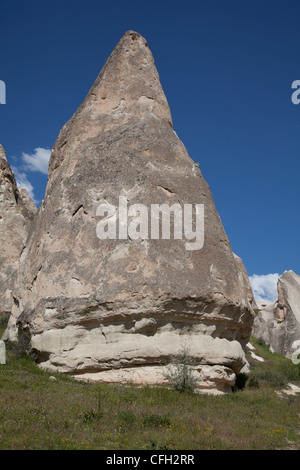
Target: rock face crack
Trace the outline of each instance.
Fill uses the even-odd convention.
[[[81,206],[77,206],[79,207],[73,212],[72,217],[74,217],[79,211],[79,210],[83,208],[83,205],[79,205]]]

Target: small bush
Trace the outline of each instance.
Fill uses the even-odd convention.
[[[165,378],[166,378],[173,389],[181,393],[187,392],[192,394],[196,386],[197,381],[193,376],[193,365],[195,365],[193,359],[189,353],[188,349],[185,347],[177,354],[168,366],[164,374]]]
[[[10,315],[11,314],[5,314],[1,316],[0,317],[0,328],[6,328]]]
[[[247,384],[250,389],[256,389],[260,388],[260,384],[258,378],[252,375],[252,376],[249,377],[248,380]]]
[[[300,364],[295,364],[290,360],[285,360],[280,366],[280,373],[285,376],[288,380],[295,381],[296,381],[300,380]]]
[[[11,352],[15,357],[19,359],[28,355],[26,347],[27,345],[28,344],[24,341],[16,341],[18,342],[12,341],[6,341],[6,346],[7,350]]]
[[[261,382],[265,382],[272,386],[277,387],[284,387],[287,385],[288,381],[287,377],[282,373],[280,371],[272,370],[263,369],[259,370],[256,370],[251,373],[249,378],[249,382],[251,380],[252,385],[257,382],[259,383]]]
[[[136,417],[134,413],[129,411],[124,411],[119,414],[120,426],[130,427],[135,423]]]

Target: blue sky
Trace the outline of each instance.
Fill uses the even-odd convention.
[[[28,1],[0,0],[0,79],[6,83],[6,105],[0,105],[0,141],[20,181],[29,182],[36,201],[43,199],[47,177],[47,150],[51,149],[60,129],[80,105],[112,50],[127,29],[136,30],[146,38],[152,51],[172,113],[174,128],[209,183],[219,213],[233,249],[243,260],[249,275],[269,275],[291,269],[300,274],[299,236],[300,228],[299,202],[300,198],[300,106],[292,103],[292,82],[300,79],[300,1],[292,0],[243,0],[129,1],[74,0]]]

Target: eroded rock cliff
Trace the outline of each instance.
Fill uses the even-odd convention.
[[[0,144],[0,315],[7,314],[11,312],[14,303],[13,296],[13,288],[15,280],[16,271],[18,268],[20,256],[26,242],[31,226],[33,218],[37,210],[25,189],[18,190],[13,173],[7,161],[4,149]]]

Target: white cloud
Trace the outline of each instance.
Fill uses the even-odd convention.
[[[14,173],[17,185],[19,189],[25,188],[27,191],[32,200],[36,203],[38,202],[35,198],[33,185],[28,181],[27,176],[26,174],[15,167],[11,167]]]
[[[35,149],[33,153],[29,154],[23,152],[21,158],[21,164],[17,167],[11,167],[14,173],[18,188],[25,188],[33,201],[37,204],[40,202],[35,198],[34,192],[34,188],[28,179],[27,172],[39,172],[45,175],[49,174],[48,173],[48,166],[51,153],[51,150],[39,147]],[[16,160],[14,156],[13,159]]]
[[[250,280],[256,301],[264,300],[269,303],[273,302],[277,299],[278,295],[277,290],[277,282],[279,277],[279,273],[270,273],[272,274],[260,275],[255,274],[252,276],[250,276]]]
[[[51,150],[38,147],[39,148],[36,148],[32,154],[30,154],[22,153],[22,159],[24,163],[24,169],[30,171],[35,171],[40,172],[47,175],[48,173],[48,166],[51,153]]]

